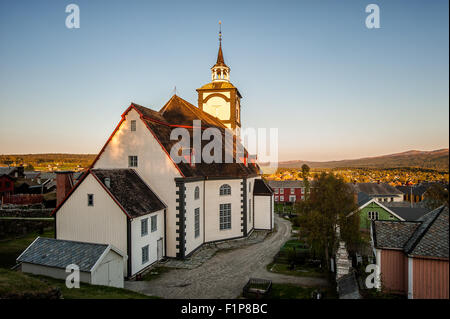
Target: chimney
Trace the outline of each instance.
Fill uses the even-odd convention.
[[[24,167],[25,166],[21,165],[17,167],[17,174],[18,176],[16,177],[24,177]]]
[[[63,201],[74,185],[73,180],[73,171],[56,171],[56,186],[57,202],[56,204],[57,206]]]

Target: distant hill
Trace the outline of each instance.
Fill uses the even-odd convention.
[[[35,169],[42,170],[48,170],[77,169],[88,168],[95,158],[96,155],[92,154],[75,154],[53,153],[48,153],[46,154],[18,154],[4,155],[0,154],[0,166],[6,166],[10,165],[15,166],[22,164],[27,167],[30,165]]]
[[[449,148],[432,151],[420,151],[414,150],[382,156],[370,157],[349,160],[331,161],[320,162],[296,160],[279,162],[278,167],[283,168],[299,168],[304,164],[306,164],[312,168],[334,168],[343,167],[378,168],[388,168],[411,167],[439,170],[449,170]]]

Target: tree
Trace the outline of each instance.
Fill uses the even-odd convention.
[[[444,205],[449,206],[449,194],[448,189],[443,186],[443,185],[437,183],[433,183],[428,189],[425,194],[425,199],[424,199],[426,207],[432,210],[440,206]]]
[[[326,262],[327,268],[329,268],[331,255],[338,239],[336,235],[336,228],[339,224],[341,238],[349,245],[359,242],[360,237],[359,228],[359,214],[348,215],[352,212],[357,210],[357,206],[354,200],[354,195],[351,189],[342,179],[331,174],[322,173],[315,181],[314,188],[307,199],[298,203],[296,207],[297,213],[299,214],[298,221],[300,225],[300,233],[306,237],[307,242],[316,256],[321,256]]]
[[[310,168],[308,165],[304,164],[303,164],[301,168],[301,171],[303,182],[305,186],[305,199],[308,197],[310,192],[309,181]]]

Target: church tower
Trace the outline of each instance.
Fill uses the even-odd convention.
[[[211,82],[197,89],[198,95],[198,107],[202,110],[219,119],[227,127],[233,130],[237,136],[240,136],[241,123],[240,110],[240,100],[242,97],[238,90],[230,81],[230,68],[225,64],[223,54],[221,43],[222,39],[222,34],[220,29],[219,34],[219,49],[216,63],[211,69]]]

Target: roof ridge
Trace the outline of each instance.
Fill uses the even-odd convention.
[[[424,220],[420,221],[421,223],[413,233],[405,244],[404,249],[407,254],[411,253],[416,247],[437,219],[438,217],[445,208],[445,204],[426,214],[425,216],[434,213],[434,217],[432,214],[431,219],[425,227],[421,230],[421,226],[425,224],[428,221]],[[413,241],[408,249],[408,247],[415,234],[420,231],[422,232],[418,233],[418,237]],[[435,213],[433,212],[438,211]]]

